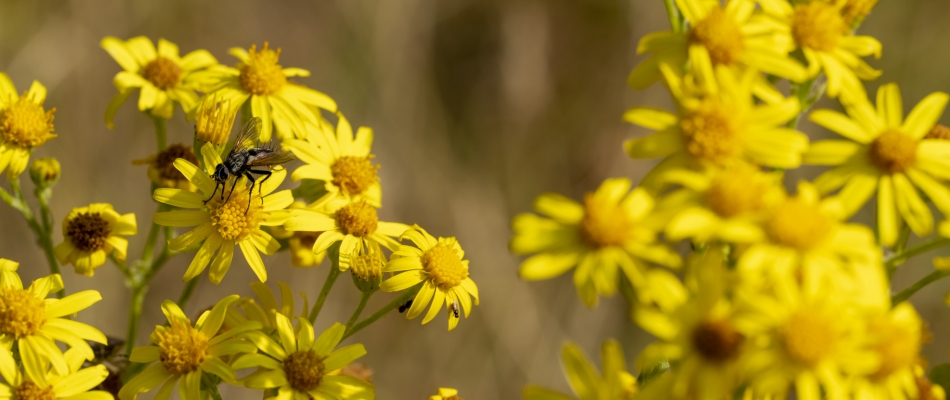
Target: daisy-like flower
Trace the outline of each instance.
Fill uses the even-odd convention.
[[[114,129],[113,118],[118,109],[136,89],[140,89],[138,109],[160,118],[168,119],[172,117],[175,102],[180,103],[185,113],[189,113],[198,104],[198,96],[195,91],[200,87],[202,82],[196,79],[195,72],[217,64],[217,60],[206,50],[195,50],[180,58],[178,46],[164,39],[159,40],[157,50],[150,38],[139,36],[125,41],[112,37],[106,37],[101,42],[101,47],[110,54],[123,69],[114,78],[113,82],[118,91],[108,106],[105,115],[106,125]]]
[[[474,305],[479,304],[478,288],[475,283],[469,276],[469,260],[464,259],[465,252],[454,237],[436,239],[420,227],[414,226],[401,235],[400,240],[408,237],[417,247],[400,245],[384,268],[383,273],[399,273],[381,283],[380,289],[385,292],[393,292],[405,290],[421,283],[421,288],[412,300],[412,304],[406,315],[406,319],[412,319],[420,315],[431,302],[431,307],[421,323],[426,324],[438,314],[444,303],[449,315],[448,322],[448,331],[453,330],[457,325],[462,314],[467,318],[472,310],[473,304],[470,296],[474,298]]]
[[[728,167],[711,169],[704,172],[696,172],[688,170],[675,170],[662,175],[660,181],[679,184],[682,188],[660,198],[658,209],[671,208],[675,210],[665,229],[666,237],[673,242],[686,238],[692,238],[700,242],[712,240],[735,243],[749,243],[763,240],[766,235],[760,224],[767,219],[768,214],[785,196],[780,174],[763,172],[758,168],[745,163],[737,163]]]
[[[0,374],[6,382],[0,383],[0,399],[7,400],[54,400],[58,399],[69,400],[111,400],[115,398],[109,393],[104,391],[90,391],[109,377],[109,372],[105,366],[101,365],[80,369],[84,359],[75,352],[67,351],[67,355],[71,355],[68,373],[61,375],[48,371],[41,381],[33,381],[20,370],[11,354],[7,352],[0,351]]]
[[[61,264],[73,264],[76,273],[90,277],[94,275],[94,270],[105,263],[107,256],[113,254],[117,260],[125,260],[128,246],[128,240],[122,236],[136,235],[137,231],[136,216],[132,213],[121,215],[116,212],[111,204],[105,203],[93,203],[88,206],[75,208],[67,215],[62,224],[62,230],[65,240],[54,248],[55,254]]]
[[[206,173],[190,162],[178,158],[173,164],[187,179],[199,189],[200,193],[177,189],[157,189],[153,195],[154,200],[173,206],[192,210],[179,210],[155,213],[153,220],[158,225],[178,227],[198,226],[196,228],[169,241],[170,248],[177,251],[203,243],[191,263],[182,280],[187,282],[201,273],[210,264],[209,280],[215,284],[219,284],[227,272],[233,258],[235,245],[239,246],[244,257],[261,282],[266,281],[267,273],[259,251],[271,256],[281,247],[277,240],[262,230],[260,226],[276,226],[284,223],[290,215],[286,209],[294,201],[290,190],[275,191],[286,177],[286,169],[274,170],[272,176],[263,183],[258,182],[251,192],[244,177],[237,180],[234,192],[215,193],[215,183]],[[209,146],[205,146],[202,154],[212,160],[213,165],[220,163],[220,157]]]
[[[787,25],[783,25],[767,14],[755,11],[753,0],[727,0],[724,7],[719,1],[677,0],[676,4],[689,24],[688,32],[681,33],[666,31],[653,33],[641,39],[637,50],[637,54],[652,53],[650,57],[639,64],[631,73],[627,82],[636,89],[643,89],[655,82],[660,76],[660,64],[678,71],[688,62],[691,68],[710,71],[719,66],[756,70],[795,81],[803,81],[806,77],[805,68],[788,55],[794,46]]]
[[[174,161],[180,158],[196,164],[199,163],[191,146],[186,146],[182,144],[173,144],[158,153],[143,159],[133,161],[133,165],[148,165],[147,175],[149,179],[160,187],[171,188],[175,188],[192,191],[197,190],[174,165]]]
[[[237,107],[232,107],[231,101],[220,102],[217,94],[213,94],[204,96],[196,112],[195,127],[195,135],[198,141],[205,143],[210,143],[215,146],[224,146],[228,140],[236,117]]]
[[[458,396],[458,390],[453,388],[439,388],[436,394],[429,397],[428,400],[464,400]]]
[[[280,293],[280,302],[278,302],[276,296],[266,284],[261,282],[255,282],[250,285],[256,296],[258,301],[248,297],[242,298],[229,307],[225,318],[224,327],[229,329],[233,327],[240,326],[249,321],[254,321],[260,324],[264,333],[270,334],[277,330],[276,314],[280,314],[288,318],[294,318],[294,297],[289,285],[282,282],[277,282]],[[308,307],[308,301],[305,292],[300,292],[303,299],[303,309],[298,316],[306,318],[309,312]]]
[[[291,264],[296,267],[307,268],[320,265],[326,256],[326,252],[314,253],[313,249],[317,239],[323,232],[293,231],[289,230],[284,227],[276,227],[271,227],[271,233],[275,238],[282,239],[286,239],[289,247],[289,252],[291,255]],[[293,210],[298,209],[307,209],[307,204],[301,201],[296,201],[290,205],[289,209]]]
[[[29,90],[18,97],[16,89],[9,78],[5,73],[0,72],[0,172],[7,171],[8,176],[18,176],[27,168],[29,157],[33,149],[56,137],[53,124],[55,109],[44,110],[43,105],[46,99],[47,91],[45,87],[37,81],[33,82]]]
[[[819,141],[809,149],[804,159],[807,164],[828,165],[836,167],[819,176],[814,182],[820,193],[826,194],[840,188],[838,196],[841,200],[844,216],[851,216],[877,191],[877,229],[880,242],[890,247],[897,241],[901,218],[919,237],[929,236],[933,228],[933,218],[930,210],[918,192],[922,191],[944,215],[950,215],[950,190],[938,181],[950,179],[950,142],[926,137],[942,114],[950,97],[942,92],[932,93],[918,103],[905,120],[900,92],[897,84],[887,84],[878,89],[876,110],[865,97],[843,104],[847,115],[831,110],[818,110],[810,114],[810,120],[848,139]]]
[[[375,390],[372,384],[351,376],[344,376],[339,373],[341,369],[367,353],[362,344],[354,344],[335,349],[342,339],[346,329],[342,324],[336,323],[315,338],[313,327],[304,317],[299,318],[299,332],[295,333],[290,320],[282,314],[277,314],[278,337],[279,342],[260,332],[248,332],[244,336],[258,347],[259,353],[241,355],[232,364],[233,368],[238,369],[258,367],[259,369],[242,380],[247,387],[255,389],[277,389],[277,399],[332,399],[336,400],[357,399],[375,399]]]
[[[86,324],[64,318],[87,308],[102,299],[98,291],[90,290],[79,292],[60,299],[46,298],[50,291],[60,291],[63,287],[62,278],[57,274],[34,280],[28,289],[24,289],[19,279],[3,279],[0,289],[0,350],[1,358],[12,358],[11,349],[16,344],[26,376],[30,381],[42,384],[46,383],[46,376],[50,364],[57,375],[68,375],[70,371],[66,359],[55,341],[63,342],[80,353],[86,359],[92,359],[95,355],[86,340],[105,344],[108,340],[100,331]],[[8,380],[7,383],[17,382]]]
[[[738,76],[723,67],[716,70],[716,92],[688,90],[679,79],[668,75],[668,85],[678,106],[677,114],[651,108],[632,108],[623,115],[628,122],[656,131],[651,135],[626,141],[624,145],[629,156],[635,158],[666,158],[644,180],[642,185],[652,189],[654,176],[671,169],[721,166],[737,160],[745,160],[754,164],[776,168],[795,168],[801,164],[801,155],[808,146],[808,136],[783,126],[800,112],[798,100],[790,98],[774,103],[755,104],[751,90],[755,72],[750,71]]]
[[[341,242],[339,252],[339,267],[341,271],[349,270],[353,254],[363,254],[371,242],[394,251],[400,247],[398,242],[392,237],[398,237],[408,230],[410,226],[400,223],[378,221],[377,209],[364,200],[352,201],[347,198],[336,197],[331,193],[307,208],[293,210],[291,216],[284,225],[286,229],[297,232],[321,232],[314,242],[312,250],[314,254],[325,253],[333,243]]]
[[[924,323],[909,302],[903,302],[892,309],[870,318],[867,323],[867,344],[877,355],[880,361],[876,370],[871,371],[871,375],[859,377],[854,381],[852,391],[858,399],[900,400],[918,398],[923,399],[928,398],[922,393],[918,393],[919,388],[914,368],[919,368],[918,362],[921,348]]]
[[[337,108],[335,101],[324,93],[291,82],[287,79],[298,76],[305,77],[310,75],[309,71],[298,68],[283,68],[279,63],[280,49],[272,50],[266,41],[259,52],[254,44],[247,50],[235,47],[229,50],[240,61],[235,68],[217,65],[204,74],[209,82],[205,90],[219,96],[222,102],[230,102],[234,107],[239,107],[247,101],[251,102],[252,116],[262,118],[261,141],[269,141],[275,126],[279,138],[286,139],[296,137],[301,138],[306,136],[306,123],[316,124],[321,118],[310,106],[335,112]]]
[[[360,127],[354,137],[352,127],[342,114],[338,112],[338,122],[335,130],[326,121],[322,122],[306,136],[306,140],[294,139],[283,142],[284,147],[307,164],[295,170],[292,175],[292,180],[311,179],[324,181],[327,191],[337,193],[356,199],[362,198],[377,208],[381,206],[381,188],[377,172],[379,165],[372,164],[371,146],[373,139],[373,131],[367,127]]]
[[[608,340],[602,344],[601,359],[603,366],[603,374],[599,374],[596,367],[579,347],[573,343],[566,343],[562,350],[562,364],[564,372],[574,394],[582,400],[628,400],[637,398],[638,389],[637,380],[627,369],[622,347],[616,340]],[[523,391],[524,400],[571,400],[577,398],[535,385],[528,385]]]
[[[648,267],[648,262],[672,268],[680,267],[682,260],[674,250],[658,242],[656,237],[666,219],[654,213],[654,199],[645,189],[639,187],[630,192],[631,182],[623,177],[605,180],[595,192],[586,194],[582,204],[557,194],[544,194],[535,199],[534,210],[544,217],[529,213],[517,215],[512,222],[514,234],[509,246],[512,252],[524,255],[536,253],[521,264],[519,274],[524,279],[533,281],[554,278],[575,267],[574,282],[581,300],[589,307],[595,306],[599,295],[610,296],[616,292],[621,278],[617,275],[620,271],[634,286],[641,301],[646,305],[655,301],[665,307],[670,306],[682,291],[678,279],[666,270]]]
[[[243,333],[257,331],[262,327],[256,322],[249,322],[221,332],[220,328],[224,322],[226,310],[230,304],[238,300],[240,296],[232,295],[222,299],[210,310],[204,312],[194,327],[179,307],[169,299],[162,302],[162,309],[168,321],[168,326],[158,325],[150,336],[151,345],[135,347],[129,357],[130,362],[152,363],[123,386],[118,397],[123,400],[133,400],[141,393],[148,392],[161,385],[154,399],[167,400],[171,395],[180,380],[178,393],[182,400],[202,400],[200,392],[202,376],[205,372],[218,376],[225,382],[234,383],[236,379],[233,368],[222,360],[222,356],[255,352],[254,344],[235,337]]]

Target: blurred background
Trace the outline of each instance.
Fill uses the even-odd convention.
[[[104,109],[115,92],[110,80],[121,69],[98,45],[103,36],[165,38],[179,45],[183,54],[204,47],[223,64],[236,64],[226,49],[267,42],[282,49],[281,65],[309,69],[313,74],[298,81],[334,97],[353,125],[372,126],[377,137],[373,147],[384,190],[382,220],[418,223],[436,236],[457,236],[471,261],[471,275],[480,288],[482,303],[454,332],[446,333],[443,315],[426,327],[393,314],[348,341],[363,343],[369,354],[361,360],[375,371],[374,379],[380,399],[424,399],[441,386],[458,388],[467,399],[516,399],[526,383],[536,383],[569,393],[559,362],[560,345],[572,339],[598,362],[599,343],[610,336],[623,342],[629,364],[651,339],[629,322],[622,298],[603,299],[596,310],[586,310],[577,298],[569,275],[545,282],[526,284],[515,275],[521,258],[508,254],[509,222],[514,214],[529,211],[535,195],[552,190],[578,199],[608,177],[627,176],[637,182],[653,163],[627,159],[620,146],[624,139],[648,133],[621,121],[623,110],[635,105],[672,106],[667,93],[657,86],[638,93],[625,86],[626,76],[641,58],[634,53],[640,36],[669,27],[661,0],[347,0],[307,2],[93,0],[29,1],[0,0],[0,67],[23,92],[35,78],[49,88],[47,107],[56,107],[56,138],[34,152],[34,157],[55,156],[63,163],[63,176],[54,193],[53,210],[59,220],[73,208],[95,202],[111,202],[120,213],[136,212],[141,234],[131,239],[130,258],[138,257],[154,210],[145,169],[130,164],[155,152],[152,122],[136,110],[134,96],[120,111],[111,132],[103,122]],[[950,37],[950,2],[943,0],[882,0],[860,30],[882,40],[885,57],[870,63],[884,70],[883,77],[869,85],[871,92],[881,83],[899,81],[908,109],[932,90],[950,91],[950,49],[944,45]],[[125,336],[129,291],[120,272],[107,263],[90,279],[63,269],[68,292],[97,288],[105,299],[77,316],[112,336]],[[0,257],[17,260],[25,282],[49,273],[41,251],[30,245],[31,232],[17,212],[0,206]],[[946,362],[950,339],[950,311],[941,301],[950,281],[940,281],[912,299],[935,335],[924,351],[933,364]],[[165,299],[177,299],[184,285],[180,280],[191,255],[175,257],[157,276],[147,298],[138,344],[144,344],[153,325],[165,322],[158,304]],[[227,294],[253,295],[248,284],[257,279],[238,256],[221,286],[212,286],[204,275],[185,311],[192,317]],[[265,259],[272,289],[279,280],[316,298],[329,264],[309,269],[291,268],[287,252]],[[318,330],[348,318],[360,295],[345,276],[331,294],[317,324]],[[931,271],[930,253],[903,266],[893,281],[900,290]],[[169,143],[190,143],[193,129],[178,110],[169,124]],[[260,398],[252,392],[222,386],[224,398]],[[789,176],[788,182],[815,176],[821,169],[804,168]],[[379,293],[367,308],[367,314],[396,296]],[[830,134],[806,122],[800,127],[814,139]],[[873,210],[863,210],[856,218],[869,224]],[[53,240],[63,240],[58,228]],[[829,101],[818,106],[838,107]]]

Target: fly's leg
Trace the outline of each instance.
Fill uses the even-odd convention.
[[[222,196],[223,204],[227,203],[227,202],[230,198],[233,193],[234,190],[238,181],[239,180],[237,176],[234,176],[234,182],[232,185],[231,191],[228,194],[227,200],[224,199],[224,193],[222,188]]]
[[[249,210],[251,203],[252,197],[251,195],[253,191],[253,189],[256,183],[256,179],[250,172],[252,171],[247,171],[249,172],[245,172],[245,175],[251,183],[248,194],[248,205],[244,215],[246,215]]]
[[[258,184],[259,192],[259,196],[261,199],[261,203],[263,207],[263,203],[262,186],[272,175],[272,171],[260,171],[252,170],[251,172],[259,174],[263,176],[263,178]]]
[[[219,182],[216,182],[216,185],[214,190],[212,194],[208,199],[204,200],[203,204],[205,204],[213,198],[217,191],[219,186],[223,186],[223,183]],[[223,188],[222,190],[222,196],[223,194]]]

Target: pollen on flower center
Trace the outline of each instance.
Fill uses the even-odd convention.
[[[904,172],[915,163],[917,156],[917,142],[912,138],[897,130],[892,129],[883,133],[872,142],[869,147],[869,155],[871,160],[882,172],[890,174]]]
[[[378,180],[377,170],[379,169],[380,165],[372,165],[371,160],[374,157],[371,155],[367,157],[359,157],[347,156],[341,157],[331,165],[331,172],[333,176],[333,184],[340,188],[344,193],[354,195],[362,193],[365,191]]]
[[[6,142],[22,148],[30,148],[42,145],[48,140],[57,137],[53,133],[55,108],[45,112],[41,104],[37,104],[25,94],[8,108],[0,113],[0,129]]]
[[[786,351],[791,358],[805,365],[812,366],[828,355],[832,353],[836,345],[838,334],[831,318],[817,310],[802,310],[791,316],[783,329],[782,337]]]
[[[56,396],[52,386],[42,387],[31,381],[25,381],[14,388],[14,399],[19,400],[56,400]]]
[[[764,210],[766,204],[765,195],[769,188],[769,184],[764,179],[760,179],[751,168],[737,168],[726,173],[720,174],[711,180],[710,185],[705,194],[706,200],[712,210],[723,217],[732,217]]]
[[[717,164],[722,164],[727,161],[741,156],[743,149],[742,134],[744,130],[744,124],[734,108],[714,100],[706,100],[681,119],[680,127],[686,140],[686,149],[692,155]]]
[[[913,367],[919,353],[921,345],[921,337],[909,327],[897,325],[883,318],[871,322],[869,331],[874,333],[880,338],[872,347],[881,359],[880,367],[871,377],[878,379],[886,378],[892,373],[901,369]]]
[[[323,358],[320,357],[311,349],[293,352],[283,362],[283,368],[288,381],[293,388],[299,391],[306,392],[316,389],[318,387],[326,373]]]
[[[796,6],[793,13],[791,27],[793,36],[800,47],[826,52],[832,51],[837,47],[839,38],[850,30],[836,8],[830,2],[814,1],[809,3]]]
[[[226,240],[240,241],[245,239],[257,229],[266,217],[261,205],[261,198],[257,196],[257,185],[254,186],[254,194],[249,201],[249,188],[244,188],[240,183],[226,203],[212,206],[211,217],[212,224],[217,227],[219,234]],[[226,200],[229,194],[224,194]]]
[[[376,231],[378,224],[378,216],[375,208],[364,201],[352,202],[343,207],[336,212],[336,216],[337,222],[343,232],[357,236],[364,237]]]
[[[823,214],[816,204],[809,204],[800,199],[791,198],[779,206],[767,225],[767,231],[770,237],[779,244],[802,250],[810,250],[827,238],[833,227],[833,221]]]
[[[111,233],[110,223],[102,217],[100,213],[80,213],[73,218],[67,223],[65,235],[76,248],[83,251],[90,252],[102,249]]]
[[[23,289],[11,288],[5,288],[0,291],[0,330],[3,334],[10,335],[17,339],[35,334],[42,328],[46,321],[45,312],[45,304],[43,300],[38,298],[32,293]]]
[[[278,64],[280,53],[279,48],[275,51],[268,48],[268,43],[265,42],[263,48],[258,52],[256,49],[256,45],[252,45],[248,53],[248,61],[239,65],[240,72],[239,79],[240,84],[246,91],[256,95],[267,95],[274,94],[286,84],[287,80],[283,73],[282,65]]]
[[[738,353],[739,347],[744,337],[734,329],[727,321],[719,320],[707,320],[698,325],[693,332],[692,337],[692,342],[693,346],[697,351],[705,359],[712,362],[719,363],[727,361],[735,357]]]
[[[462,281],[468,277],[468,270],[463,263],[457,251],[451,245],[440,243],[426,251],[422,258],[424,269],[428,274],[430,281],[443,289],[448,289],[460,285]]]
[[[714,7],[705,19],[696,24],[689,32],[689,42],[695,44],[699,44],[705,47],[709,53],[711,61],[715,64],[732,65],[740,61],[744,48],[743,35],[739,25],[719,7]]]
[[[628,241],[633,225],[623,207],[619,204],[611,204],[600,200],[592,193],[588,193],[584,199],[585,213],[580,225],[581,236],[591,245],[595,247],[621,246]]]
[[[157,343],[159,348],[160,360],[167,371],[175,375],[180,375],[197,370],[207,357],[209,337],[191,326],[189,322],[184,322],[173,319],[169,327],[162,331],[156,331]]]
[[[161,178],[170,180],[181,181],[186,179],[182,173],[178,169],[174,167],[174,161],[179,158],[184,159],[197,166],[198,162],[192,147],[179,144],[173,144],[161,152],[157,154],[155,165]]]
[[[142,76],[156,87],[162,90],[172,89],[178,85],[181,79],[183,71],[179,65],[170,59],[158,55],[158,57],[146,65],[141,72]]]

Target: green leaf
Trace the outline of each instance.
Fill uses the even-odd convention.
[[[662,360],[651,367],[645,370],[639,375],[637,379],[637,383],[641,386],[649,382],[658,377],[667,371],[670,367],[668,360]]]
[[[303,199],[308,203],[313,203],[327,193],[325,186],[325,182],[321,180],[303,179],[298,187],[292,190],[293,197]]]
[[[935,384],[939,385],[946,390],[950,387],[950,363],[944,363],[934,366],[931,370],[929,377],[930,381]]]

